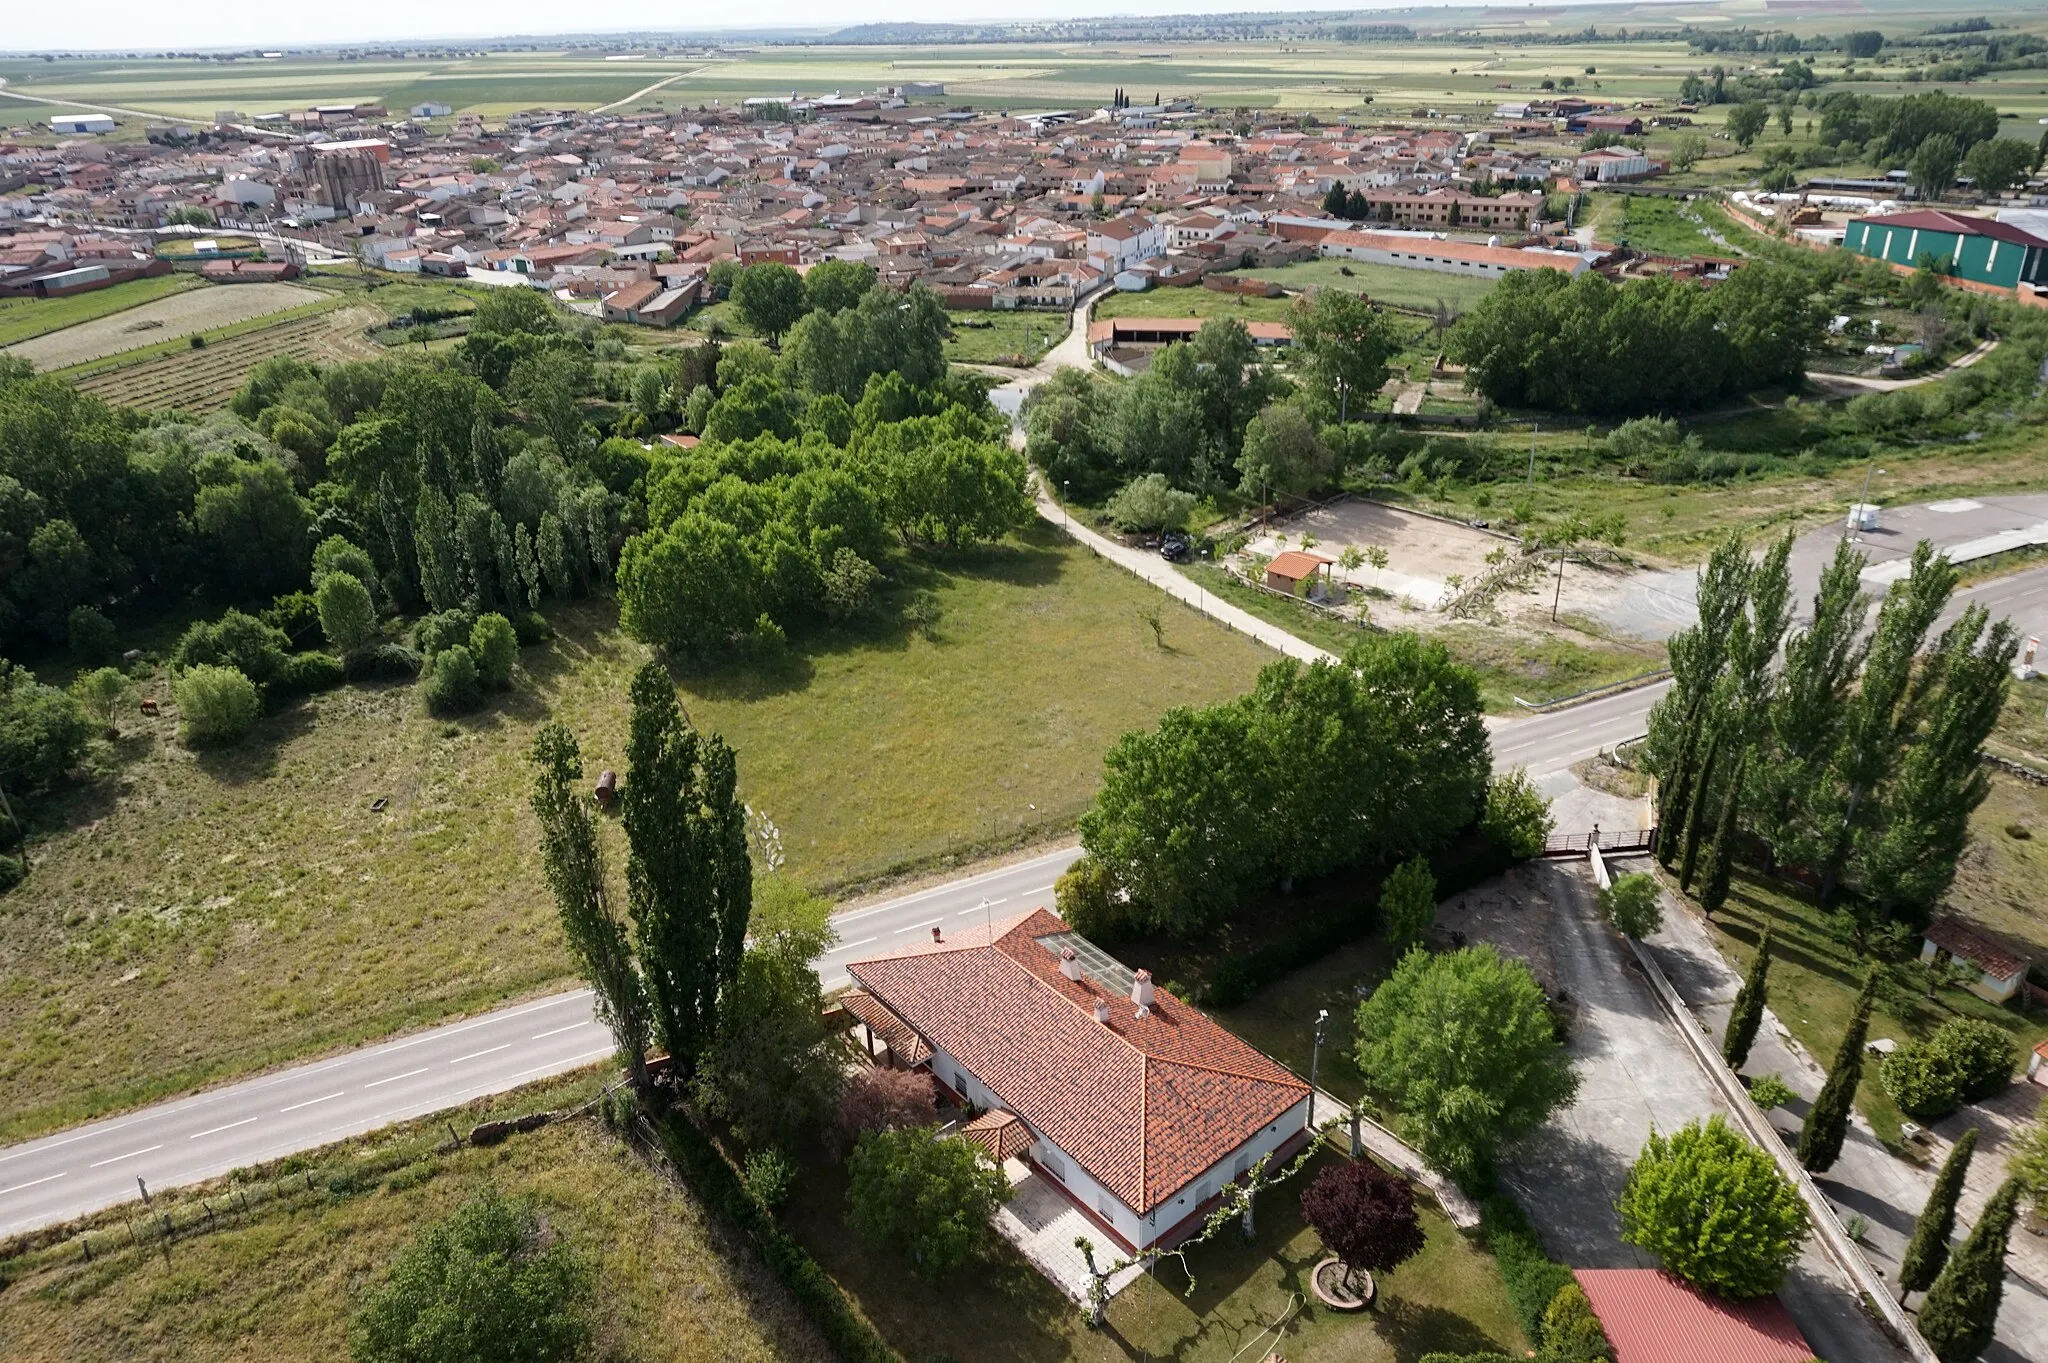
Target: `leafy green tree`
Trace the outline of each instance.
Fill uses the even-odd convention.
[[[1307,361],[1306,372],[1313,391],[1326,412],[1332,409],[1339,424],[1348,421],[1348,404],[1355,393],[1363,404],[1379,391],[1388,378],[1388,360],[1402,348],[1387,318],[1358,294],[1327,287],[1297,299],[1290,312],[1296,346]]]
[[[772,378],[757,375],[750,377],[723,392],[706,412],[701,431],[704,441],[721,444],[732,444],[768,435],[787,440],[797,435],[797,397]]]
[[[745,267],[733,284],[731,294],[734,305],[747,325],[776,343],[807,310],[803,277],[789,265],[770,261]]]
[[[1493,947],[1484,945],[1437,956],[1412,950],[1357,1012],[1358,1063],[1373,1090],[1397,1108],[1400,1130],[1434,1163],[1465,1182],[1485,1178],[1500,1146],[1533,1131],[1575,1094],[1578,1080],[1556,1032],[1542,989],[1526,965],[1502,957]]]
[[[1638,872],[1615,878],[1609,887],[1598,892],[1598,903],[1602,915],[1619,930],[1628,936],[1639,940],[1654,933],[1661,924],[1660,892],[1655,878],[1647,873]]]
[[[1769,1294],[1777,1289],[1810,1230],[1807,1212],[1799,1194],[1767,1153],[1751,1144],[1715,1114],[1704,1126],[1694,1119],[1669,1137],[1653,1132],[1633,1168],[1618,1204],[1624,1240],[1658,1256],[1666,1270],[1715,1294],[1738,1299]]]
[[[804,305],[811,311],[832,314],[854,306],[876,285],[876,274],[872,266],[857,261],[828,260],[815,264],[803,278]]]
[[[829,928],[772,932],[746,948],[735,983],[721,1004],[717,1031],[703,1057],[693,1088],[704,1110],[729,1123],[738,1138],[752,1149],[795,1148],[816,1141],[835,1108],[843,1080],[843,1052],[822,1019],[824,1006],[814,962],[830,944]]]
[[[1646,747],[1649,764],[1660,778],[1657,855],[1668,869],[1683,846],[1686,819],[1693,802],[1703,756],[1703,739],[1716,710],[1714,699],[1721,693],[1737,622],[1744,617],[1753,569],[1744,543],[1732,533],[1716,546],[1697,575],[1696,598],[1700,624],[1674,634],[1667,645],[1673,676],[1671,688],[1651,709]]]
[[[69,689],[71,695],[103,728],[111,730],[114,726],[115,717],[133,690],[133,684],[126,674],[114,667],[103,667],[77,676]]]
[[[1549,800],[1538,790],[1524,767],[1494,776],[1488,783],[1484,809],[1480,821],[1481,830],[1491,841],[1517,860],[1526,860],[1540,855],[1554,826]]]
[[[1574,1281],[1560,1289],[1543,1311],[1540,1348],[1534,1357],[1537,1363],[1613,1363],[1612,1347],[1582,1288]]]
[[[1241,476],[1238,489],[1247,496],[1304,495],[1325,486],[1335,472],[1335,456],[1321,438],[1312,421],[1297,402],[1272,404],[1251,420],[1244,433],[1242,451],[1236,463]]]
[[[311,548],[311,511],[293,488],[290,474],[271,460],[243,461],[226,454],[205,455],[193,469],[199,485],[193,501],[192,526],[207,576],[218,591],[230,597],[270,596],[302,586],[307,579]]]
[[[541,572],[549,595],[558,599],[567,599],[574,591],[575,580],[569,561],[562,520],[552,509],[541,514],[536,548]]]
[[[1953,1254],[1925,1297],[1918,1315],[1918,1329],[1942,1363],[1969,1363],[1991,1345],[2003,1293],[2004,1264],[2021,1188],[2016,1180],[2009,1178],[1995,1192],[1967,1238]]]
[[[112,622],[96,608],[82,605],[72,608],[67,617],[68,646],[75,657],[86,663],[106,663],[114,659],[118,645],[118,637]]]
[[[453,506],[438,489],[428,486],[421,489],[412,527],[418,558],[418,579],[427,602],[434,611],[456,609],[462,601],[461,574],[463,558]]]
[[[1948,1262],[1957,1204],[1978,1137],[1977,1127],[1966,1128],[1957,1138],[1918,1217],[1900,1264],[1899,1281],[1901,1298],[1911,1292],[1928,1290]]]
[[[315,547],[312,557],[312,574],[315,584],[326,574],[333,572],[347,573],[374,596],[378,572],[370,554],[342,535],[334,534],[325,538]]]
[[[1737,105],[1731,109],[1726,119],[1725,128],[1730,138],[1746,151],[1763,131],[1768,121],[1769,111],[1766,105],[1760,101],[1751,101]]]
[[[986,1239],[990,1217],[1010,1194],[1009,1182],[978,1144],[956,1137],[942,1137],[929,1127],[871,1131],[860,1138],[848,1162],[848,1223],[871,1245],[912,1257],[919,1275],[934,1282],[964,1265]]]
[[[479,617],[470,634],[469,648],[476,664],[480,684],[486,690],[502,690],[510,687],[512,670],[517,661],[518,639],[511,622],[503,615],[491,611]]]
[[[201,665],[185,669],[174,678],[172,689],[179,711],[181,739],[191,747],[225,747],[239,741],[253,726],[261,707],[256,686],[233,666]]]
[[[559,331],[559,314],[550,297],[539,289],[491,289],[477,300],[470,319],[472,333],[551,335]]]
[[[1380,893],[1380,909],[1389,945],[1398,953],[1420,944],[1434,921],[1437,908],[1435,880],[1426,858],[1418,856],[1398,866],[1387,876]]]
[[[368,591],[355,575],[334,569],[320,577],[315,592],[321,627],[331,647],[344,658],[358,653],[382,641],[375,611]]]
[[[283,631],[241,611],[230,609],[215,621],[200,621],[187,628],[174,649],[171,662],[176,670],[209,664],[234,667],[259,688],[270,686],[283,670],[290,641]]]
[[[1771,928],[1767,926],[1758,942],[1758,948],[1732,1006],[1723,1042],[1723,1055],[1730,1068],[1739,1071],[1746,1063],[1768,1003],[1768,973],[1772,958],[1773,936]]]
[[[647,983],[656,1033],[680,1079],[693,1078],[700,1055],[717,1035],[721,1004],[737,980],[751,912],[752,877],[744,810],[736,791],[736,760],[722,738],[701,738],[682,716],[672,681],[661,665],[649,661],[632,678],[628,770],[620,800],[630,849],[627,872],[629,909],[635,924],[638,960]]]
[[[587,1314],[595,1286],[588,1266],[568,1240],[550,1235],[534,1202],[507,1198],[490,1186],[426,1230],[394,1260],[387,1280],[369,1296],[351,1324],[349,1352],[355,1363],[565,1363],[584,1354],[591,1332]],[[496,295],[525,291],[497,290]]]
[[[1106,514],[1120,526],[1131,529],[1185,530],[1197,500],[1193,493],[1173,489],[1163,474],[1152,473],[1137,477],[1113,494],[1105,508]]]
[[[1994,137],[1974,144],[1962,160],[1961,172],[1970,178],[1977,193],[1988,195],[1998,195],[2023,182],[2033,167],[2035,152],[2024,141],[2014,138]]]
[[[580,750],[571,732],[559,722],[548,722],[537,733],[528,758],[536,769],[531,804],[540,826],[543,872],[558,905],[565,940],[594,993],[598,1018],[610,1030],[638,1093],[651,1094],[645,1058],[653,1032],[645,984],[634,957],[629,925],[616,908],[593,808],[577,787],[585,775]]]
[[[1938,200],[1953,186],[1959,165],[1960,155],[1956,139],[1946,133],[1934,133],[1923,140],[1913,152],[1907,163],[1909,181],[1923,200]]]
[[[38,683],[30,672],[0,657],[0,788],[17,792],[41,788],[65,774],[83,754],[93,732],[92,720],[78,700],[58,689]]]
[[[1799,1160],[1810,1172],[1821,1173],[1832,1167],[1840,1155],[1852,1112],[1855,1093],[1860,1080],[1867,1029],[1881,967],[1873,967],[1866,977],[1835,1058],[1821,1092],[1802,1125],[1798,1151]]]

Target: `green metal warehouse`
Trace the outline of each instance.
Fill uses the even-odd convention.
[[[1929,256],[1950,277],[1992,287],[2014,290],[2021,283],[2048,285],[2048,242],[2009,223],[1934,210],[1924,210],[1851,220],[1845,229],[1844,246],[1853,252],[1902,266],[1917,267]]]

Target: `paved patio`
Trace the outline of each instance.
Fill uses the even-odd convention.
[[[1074,1242],[1078,1236],[1090,1240],[1098,1267],[1122,1261],[1127,1253],[1081,1212],[1065,1194],[1020,1160],[1010,1159],[1002,1165],[1014,1193],[993,1218],[996,1229],[1067,1296],[1081,1306],[1088,1305],[1090,1278],[1084,1257]],[[1110,1278],[1109,1293],[1113,1296],[1141,1276],[1142,1265],[1132,1264]]]

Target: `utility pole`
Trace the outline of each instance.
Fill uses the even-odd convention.
[[[1528,488],[1533,493],[1533,486],[1535,467],[1537,434],[1540,428],[1537,424],[1532,422],[1530,453],[1528,475]]]

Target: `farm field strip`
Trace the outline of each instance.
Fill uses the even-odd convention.
[[[325,362],[372,357],[377,348],[359,338],[362,329],[377,319],[371,309],[354,307],[321,311],[236,335],[198,350],[178,351],[144,362],[110,369],[78,379],[77,387],[112,404],[144,410],[176,409],[201,414],[222,410],[253,366],[272,355],[289,354],[304,360]]]
[[[211,286],[180,293],[7,347],[10,353],[29,359],[41,372],[68,368],[321,301],[323,294],[291,284],[237,284]]]
[[[0,301],[0,346],[10,345],[134,308],[200,286],[200,281],[190,274],[171,274],[135,280],[80,294],[50,299],[20,298]]]

